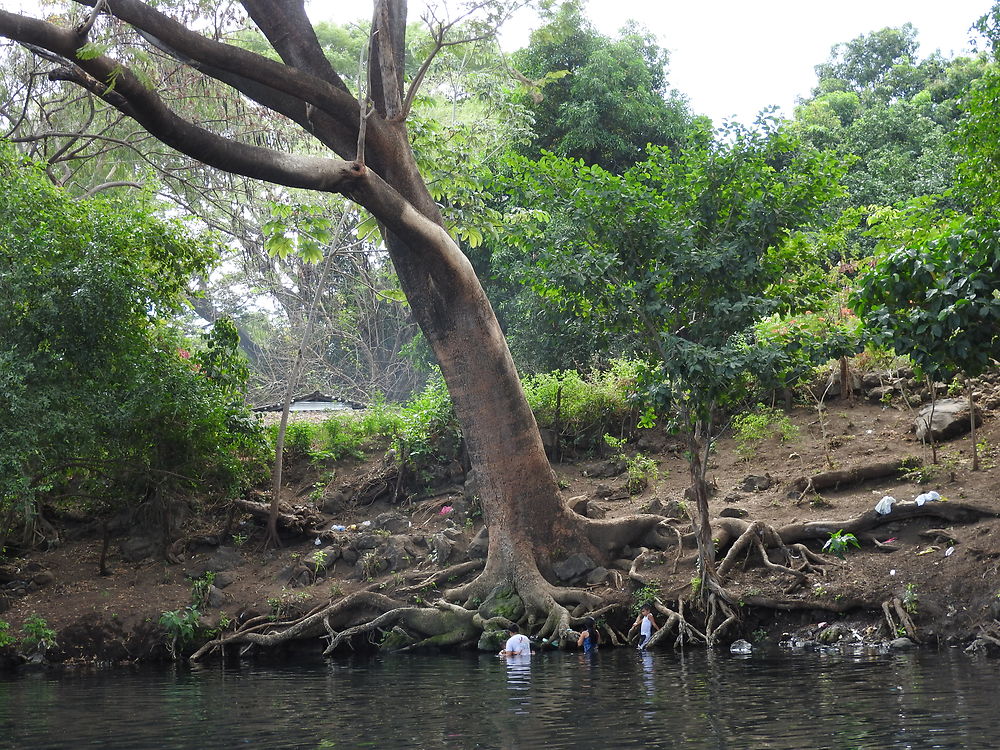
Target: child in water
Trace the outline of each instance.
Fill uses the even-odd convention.
[[[646,644],[654,631],[659,630],[659,627],[655,621],[649,604],[644,604],[641,608],[640,614],[630,630],[640,627],[640,637],[637,649],[644,650]]]

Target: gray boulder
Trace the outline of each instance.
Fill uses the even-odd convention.
[[[213,585],[209,587],[207,595],[207,603],[212,608],[220,608],[225,604],[227,597],[222,590]]]
[[[749,517],[749,513],[746,509],[737,507],[726,507],[719,514],[720,517],[727,518],[745,518]]]
[[[220,589],[224,589],[233,583],[236,579],[235,575],[230,572],[223,571],[216,574],[213,582],[216,587]]]
[[[470,543],[468,554],[470,559],[481,559],[487,556],[489,540],[487,527],[483,526]]]
[[[559,580],[566,581],[570,581],[591,571],[597,567],[596,563],[588,556],[582,553],[576,553],[562,561],[553,565],[553,571]]]
[[[419,554],[409,536],[403,535],[392,535],[387,541],[384,552],[384,557],[391,571],[401,570],[411,566],[416,560]]]
[[[436,560],[437,564],[441,565],[446,563],[451,556],[454,548],[453,541],[446,535],[442,532],[436,534],[431,537],[429,545]]]
[[[243,560],[235,547],[221,546],[210,556],[204,560],[196,562],[185,571],[185,575],[191,578],[196,579],[203,577],[208,572],[219,573],[239,566]]]
[[[372,524],[374,528],[388,531],[392,534],[396,534],[403,533],[410,528],[410,520],[402,514],[386,512],[379,515],[374,519]]]
[[[158,542],[150,538],[142,536],[132,536],[124,539],[120,544],[120,550],[123,558],[129,562],[137,562],[156,555],[160,551],[160,546]]]
[[[740,487],[742,491],[751,492],[755,492],[767,490],[773,485],[773,480],[769,474],[762,475],[749,475],[743,479]]]
[[[610,574],[610,572],[605,567],[596,567],[587,574],[586,583],[593,586],[605,584]]]
[[[933,414],[931,418],[931,404],[924,405],[918,413],[914,425],[918,439],[927,440],[932,436],[935,441],[944,441],[949,440],[969,432],[971,428],[967,399],[962,398],[939,399],[934,405]],[[981,413],[977,407],[975,417],[977,426],[981,425],[982,419]]]

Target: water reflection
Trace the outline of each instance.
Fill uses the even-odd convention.
[[[620,651],[605,650],[593,655],[545,653],[517,662],[490,655],[359,657],[320,663],[198,669],[153,669],[25,674],[0,680],[0,749],[125,748],[132,750],[252,747],[265,748],[375,747],[384,748],[764,748],[784,750],[807,748],[997,748],[1000,720],[995,704],[999,664],[949,652],[856,658],[766,654],[737,659],[725,654]]]

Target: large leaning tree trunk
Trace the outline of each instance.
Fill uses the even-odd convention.
[[[376,0],[369,59],[368,96],[355,96],[325,57],[300,0],[242,0],[245,9],[280,57],[280,62],[205,37],[139,0],[80,0],[94,8],[77,28],[64,28],[42,20],[0,11],[0,34],[55,62],[49,77],[74,82],[127,115],[168,146],[219,169],[287,186],[342,194],[370,211],[381,224],[382,234],[413,313],[438,359],[464,433],[490,534],[486,567],[476,580],[445,595],[455,601],[474,602],[500,586],[514,587],[523,599],[530,621],[544,620],[543,634],[554,634],[569,626],[568,603],[591,609],[601,603],[587,591],[555,587],[549,582],[553,551],[583,551],[606,560],[615,549],[652,533],[660,517],[638,516],[612,521],[590,521],[571,512],[563,503],[501,329],[471,265],[443,226],[442,218],[418,170],[407,135],[406,118],[425,66],[408,85],[403,81],[406,0]],[[150,86],[123,61],[104,54],[77,55],[96,23],[127,24],[151,45],[296,122],[340,158],[300,156],[238,142],[190,123],[171,110]],[[436,36],[440,50],[450,26],[440,25]]]

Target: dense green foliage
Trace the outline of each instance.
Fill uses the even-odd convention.
[[[192,241],[178,226],[154,217],[151,204],[97,199],[74,201],[49,183],[42,169],[4,148],[0,154],[0,172],[5,188],[0,197],[0,324],[0,503],[5,534],[16,521],[30,521],[37,511],[37,500],[43,496],[76,497],[102,508],[136,505],[174,487],[229,492],[249,477],[244,460],[259,448],[258,430],[241,398],[247,370],[236,352],[236,335],[230,324],[218,324],[190,354],[191,346],[163,321],[179,309],[190,277],[205,270],[214,258],[214,248]]]
[[[970,83],[962,105],[965,115],[949,144],[961,166],[956,184],[945,195],[912,199],[899,209],[878,211],[869,221],[873,226],[869,233],[880,241],[874,266],[860,277],[853,302],[877,341],[909,356],[928,376],[949,375],[957,371],[972,375],[983,372],[1000,354],[1000,218],[997,213],[997,137],[1000,133],[1000,74],[996,60],[986,65],[981,76]],[[978,24],[989,36],[991,18],[997,18],[997,7]]]
[[[1000,226],[981,217],[934,217],[935,223],[927,224],[928,213],[915,210],[891,217],[892,242],[870,271],[862,276],[854,298],[855,306],[878,343],[910,356],[923,372],[934,377],[950,375],[959,370],[972,375],[981,373],[1000,353]]]
[[[714,137],[706,131],[679,153],[654,148],[649,158],[618,176],[596,167],[550,157],[522,166],[521,177],[542,221],[517,224],[511,237],[535,255],[522,269],[524,281],[574,315],[583,318],[595,317],[623,338],[634,343],[636,353],[656,364],[643,375],[652,404],[665,413],[680,404],[694,418],[703,420],[711,406],[738,393],[748,374],[765,372],[772,365],[773,353],[756,346],[750,327],[775,307],[763,294],[774,280],[772,268],[764,261],[769,249],[784,242],[790,230],[813,219],[824,201],[837,193],[838,169],[833,159],[801,144],[789,131],[765,126],[755,132],[733,126]]]
[[[530,45],[516,54],[513,63],[530,82],[523,99],[534,119],[534,136],[524,153],[533,156],[544,150],[618,172],[641,159],[647,144],[675,146],[684,140],[690,116],[683,98],[668,90],[666,75],[668,56],[650,33],[631,27],[624,29],[618,39],[611,39],[595,31],[583,14],[582,2],[570,0],[547,12],[546,23],[532,34]]]

